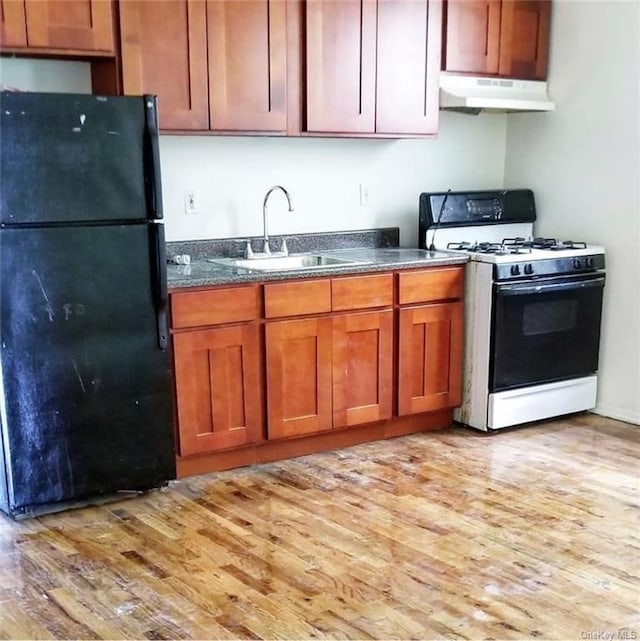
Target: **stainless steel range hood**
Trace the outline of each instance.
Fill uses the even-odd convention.
[[[546,82],[483,77],[450,75],[442,73],[440,77],[440,109],[476,114],[482,111],[506,113],[515,112],[550,111],[555,110],[555,104],[548,96]]]

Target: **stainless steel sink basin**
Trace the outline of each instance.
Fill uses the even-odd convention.
[[[288,271],[317,269],[367,264],[368,261],[353,260],[322,254],[293,254],[295,255],[262,257],[250,259],[220,258],[207,259],[211,262],[235,268],[245,269],[251,271]]]

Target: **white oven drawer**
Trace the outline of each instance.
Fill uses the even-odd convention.
[[[488,404],[488,429],[498,429],[594,408],[596,404],[597,376],[593,375],[587,377],[504,391],[490,394]]]

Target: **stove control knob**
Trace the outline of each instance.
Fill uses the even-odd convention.
[[[511,275],[516,276],[518,276],[520,273],[520,269],[519,265],[516,264],[511,266],[510,271]]]
[[[582,260],[578,258],[574,258],[573,261],[573,265],[574,269],[578,270],[583,268],[583,264]]]
[[[524,269],[524,273],[528,275],[534,274],[533,273],[534,271],[533,266],[532,264],[525,264]]]
[[[592,257],[587,257],[585,261],[586,267],[591,268],[595,267],[594,266],[594,258]]]

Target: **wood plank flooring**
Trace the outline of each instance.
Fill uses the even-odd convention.
[[[0,637],[6,639],[309,639],[313,638],[364,639],[640,639],[640,543],[638,463],[640,428],[586,414],[488,436],[460,428],[424,433],[286,461],[186,479],[138,498],[17,523],[0,516]]]

